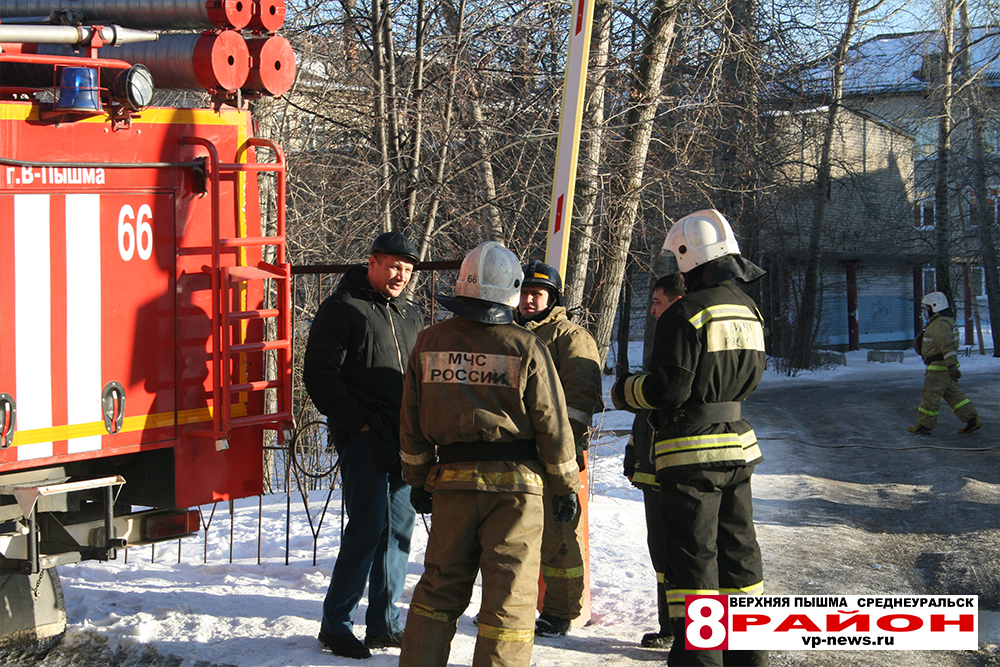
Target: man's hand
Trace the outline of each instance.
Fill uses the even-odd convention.
[[[422,488],[412,487],[410,494],[410,502],[415,511],[420,514],[432,514],[432,493]]]
[[[553,513],[556,522],[567,522],[571,521],[576,517],[578,510],[578,503],[576,494],[570,494],[566,495],[553,495]]]
[[[957,365],[953,366],[949,366],[947,370],[948,374],[949,374],[950,378],[956,381],[960,379],[962,374]]]

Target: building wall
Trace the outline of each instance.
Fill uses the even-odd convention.
[[[857,287],[857,315],[860,347],[871,349],[891,349],[909,346],[914,336],[913,316],[914,302],[911,266],[899,262],[870,260],[856,263]],[[823,297],[822,324],[818,343],[821,348],[843,350],[849,348],[849,327],[846,270],[843,265],[826,267],[823,273],[824,290]]]

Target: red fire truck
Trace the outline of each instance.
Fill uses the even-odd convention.
[[[291,431],[290,268],[285,259],[284,156],[278,144],[256,137],[246,100],[286,92],[294,75],[294,58],[286,40],[272,34],[285,18],[281,0],[169,2],[171,15],[157,18],[160,1],[18,0],[0,5],[0,647],[59,636],[65,628],[65,614],[55,566],[87,559],[112,560],[119,549],[196,534],[200,527],[199,505],[261,494],[265,431],[275,431],[279,447]],[[207,108],[149,107],[154,87],[207,90],[212,100]],[[262,182],[275,189],[274,217],[262,223],[260,198]]]

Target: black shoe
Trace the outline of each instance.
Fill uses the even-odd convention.
[[[355,659],[366,659],[371,657],[371,653],[367,647],[352,634],[334,635],[330,635],[320,632],[318,638],[321,643],[335,655]]]
[[[403,631],[393,633],[374,635],[367,635],[364,641],[364,645],[369,649],[396,648],[401,648],[403,640]]]
[[[932,430],[925,427],[921,425],[911,426],[906,429],[911,433],[922,435],[928,435],[932,433]]]
[[[964,427],[959,430],[959,434],[967,434],[979,429],[981,425],[977,417],[973,417],[972,419],[968,421]]]
[[[646,633],[641,640],[641,646],[648,648],[665,649],[670,648],[673,642],[673,636],[669,631],[663,632]]]
[[[571,619],[565,619],[542,613],[536,621],[535,634],[546,637],[553,637],[566,635],[570,627]]]

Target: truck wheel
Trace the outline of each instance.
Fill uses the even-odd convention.
[[[50,647],[58,643],[66,629],[66,617],[63,593],[56,569],[47,569],[35,575],[12,574],[0,572],[0,650],[9,648],[34,646],[39,648]]]

